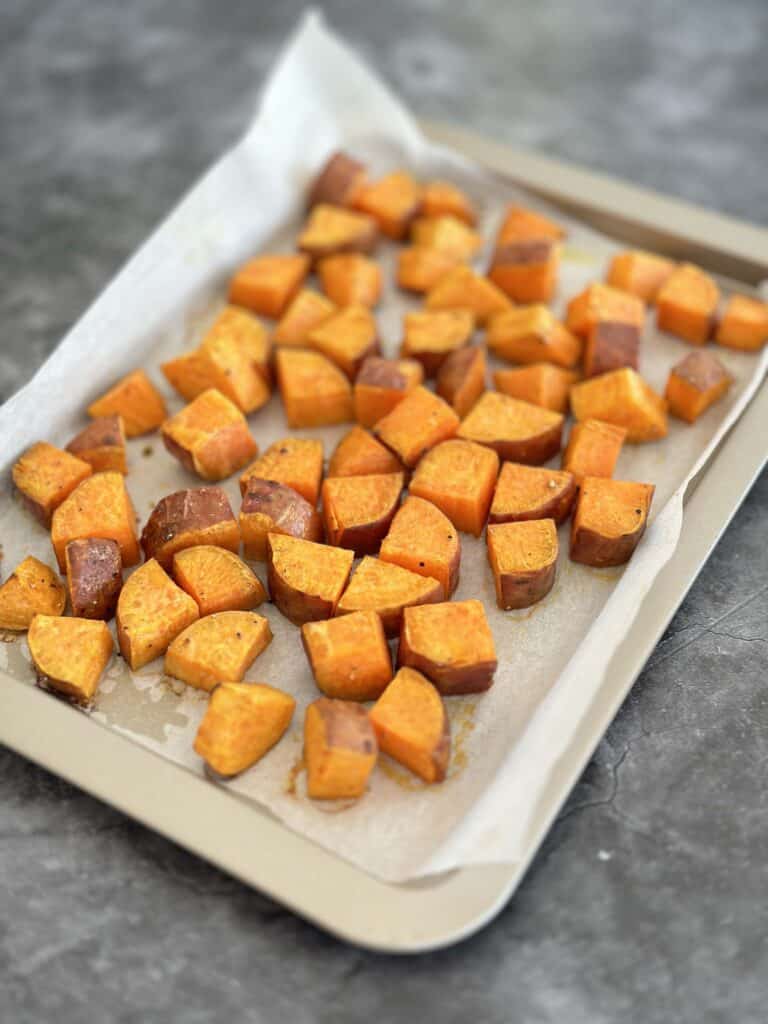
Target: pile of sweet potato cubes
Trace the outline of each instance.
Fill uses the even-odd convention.
[[[486,275],[471,268],[482,244],[470,198],[447,182],[420,183],[403,170],[374,181],[356,159],[337,152],[317,176],[294,253],[258,255],[234,273],[227,305],[199,345],[160,367],[169,383],[188,404],[173,416],[143,369],[134,370],[88,408],[91,423],[62,449],[40,441],[19,457],[12,474],[21,501],[48,529],[60,573],[28,556],[0,587],[0,628],[27,632],[40,684],[85,706],[91,702],[115,646],[106,621],[115,615],[120,653],[133,671],[163,655],[165,673],[211,694],[194,747],[215,773],[230,776],[253,766],[287,732],[294,712],[294,698],[267,683],[243,682],[246,671],[272,639],[268,620],[254,611],[268,595],[248,562],[265,563],[270,601],[297,627],[321,696],[308,706],[303,724],[308,795],[314,799],[359,798],[382,751],[431,784],[444,779],[452,751],[444,698],[489,689],[498,662],[482,602],[450,600],[459,580],[462,532],[485,536],[500,609],[525,608],[543,599],[555,584],[559,524],[572,515],[569,557],[591,566],[617,566],[629,560],[645,529],[654,483],[612,479],[621,445],[655,442],[666,436],[668,412],[692,423],[726,392],[732,379],[704,342],[757,351],[768,339],[768,305],[735,294],[722,307],[717,285],[702,269],[640,251],[623,251],[612,260],[605,283],[595,282],[570,300],[564,323],[548,307],[557,286],[562,226],[527,208],[507,209]],[[139,539],[126,484],[125,439],[159,430],[169,453],[208,485],[159,496]],[[382,291],[382,268],[373,255],[382,235],[399,242],[398,287],[425,297],[422,310],[405,315],[399,358],[381,358],[374,313]],[[290,429],[354,422],[325,465],[322,442],[291,434],[259,454],[247,418],[270,399],[275,378]],[[697,346],[671,370],[665,396],[655,393],[637,371],[646,304],[655,304],[659,327]],[[236,519],[219,481],[239,472],[243,504]],[[575,417],[559,470],[543,467],[561,451],[567,410]],[[486,346],[510,367],[496,371],[487,391]],[[399,638],[395,671],[387,639]],[[314,272],[321,290],[305,287]],[[260,317],[275,321],[270,337]],[[472,341],[483,328],[485,345]]]

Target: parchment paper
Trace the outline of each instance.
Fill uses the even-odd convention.
[[[731,393],[692,427],[673,420],[666,442],[624,448],[615,476],[656,483],[652,525],[626,570],[594,570],[568,561],[567,527],[562,529],[557,583],[545,601],[522,613],[497,611],[484,542],[463,535],[462,581],[456,597],[483,600],[496,641],[500,665],[493,688],[483,696],[448,699],[454,751],[448,780],[430,788],[383,756],[366,796],[354,805],[313,803],[306,798],[300,762],[303,707],[317,695],[296,630],[269,604],[260,609],[270,620],[275,639],[246,675],[293,692],[299,703],[290,733],[260,764],[225,786],[271,811],[291,827],[381,878],[397,882],[469,863],[513,860],[519,857],[536,803],[567,741],[590,706],[612,654],[627,631],[651,583],[673,551],[680,532],[684,486],[746,404],[765,371],[766,359],[717,349],[736,381]],[[28,386],[0,410],[4,491],[0,504],[0,525],[6,573],[29,552],[55,565],[48,536],[10,497],[10,466],[24,448],[41,438],[63,446],[84,424],[85,405],[128,370],[144,365],[167,395],[171,411],[180,407],[157,369],[162,360],[197,342],[222,302],[225,280],[239,262],[259,251],[290,250],[300,221],[307,183],[331,151],[341,146],[369,161],[375,174],[403,165],[422,177],[445,176],[466,187],[482,212],[482,232],[492,238],[503,207],[514,199],[546,207],[425,140],[410,114],[324,26],[318,16],[307,16],[265,88],[259,114],[241,143],[213,167],[103,293]],[[208,696],[163,676],[160,661],[133,675],[115,658],[102,684],[92,715],[94,719],[202,775],[204,770],[191,745]],[[157,499],[178,488],[200,484],[166,453],[157,435],[130,442],[128,486],[142,524]],[[601,277],[617,244],[554,212],[569,227],[556,310],[589,281]],[[661,392],[670,367],[691,349],[685,343],[657,333],[649,317],[643,342],[641,372]],[[418,305],[392,287],[394,246],[381,247],[388,286],[377,316],[387,355],[398,350],[403,312]],[[277,398],[249,419],[260,448],[289,433]],[[25,641],[0,645],[0,670],[33,685]],[[348,426],[301,433],[323,438],[327,457]],[[225,485],[236,511],[240,502],[236,476]]]

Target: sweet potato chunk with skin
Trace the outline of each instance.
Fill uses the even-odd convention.
[[[657,323],[659,330],[668,332],[694,344],[704,344],[714,331],[720,294],[719,288],[711,276],[692,264],[680,264],[669,277],[657,294]]]
[[[637,326],[618,322],[600,321],[593,325],[588,334],[584,345],[583,364],[585,377],[592,377],[624,367],[639,368],[640,330]]]
[[[395,408],[408,392],[422,383],[424,376],[423,366],[415,360],[393,360],[370,356],[362,365],[355,380],[353,391],[354,414],[358,423],[366,427],[371,427]]]
[[[110,620],[114,614],[122,584],[122,566],[119,546],[115,540],[99,538],[85,538],[70,541],[65,548],[67,587],[73,615],[80,618]]]
[[[374,432],[387,446],[397,454],[406,467],[412,468],[427,450],[455,435],[460,423],[459,418],[446,402],[422,386],[418,386],[410,391],[396,407],[375,425]]]
[[[567,369],[575,366],[581,359],[582,342],[556,319],[552,311],[540,303],[510,310],[493,317],[489,324],[486,338],[488,346],[495,355],[504,360],[524,364],[551,363]]]
[[[286,437],[275,442],[252,464],[243,473],[240,478],[241,495],[246,493],[249,478],[253,477],[272,480],[283,483],[297,491],[313,506],[317,504],[323,470],[323,445],[321,441],[313,439],[293,437]]]
[[[91,466],[94,472],[109,471],[121,472],[124,476],[127,472],[124,428],[121,415],[113,415],[96,419],[73,438],[67,446],[66,450]]]
[[[106,472],[95,474],[85,479],[55,510],[51,526],[51,539],[60,570],[65,571],[65,548],[70,541],[82,538],[95,537],[115,540],[120,547],[123,567],[134,565],[139,561],[140,553],[135,527],[135,512],[126,488],[123,476],[119,473]]]
[[[436,393],[449,404],[460,418],[466,416],[486,388],[486,361],[485,348],[481,346],[469,346],[457,350],[446,357],[437,373]]]
[[[398,505],[404,482],[404,473],[396,473],[361,476],[325,478],[322,489],[323,520],[328,543],[338,547],[351,549],[359,556],[376,552],[388,530]]]
[[[555,292],[560,261],[560,248],[556,242],[545,238],[519,238],[502,243],[496,248],[488,274],[489,279],[505,294],[516,301],[525,303],[550,301]]]
[[[358,189],[353,200],[353,207],[374,218],[382,232],[392,239],[399,240],[406,236],[412,221],[419,211],[422,195],[421,187],[406,171],[397,171]]]
[[[382,274],[380,266],[374,261],[358,254],[327,257],[319,263],[318,273],[324,293],[332,302],[341,307],[356,306],[374,307],[379,301],[382,291]]]
[[[301,287],[309,271],[310,259],[305,253],[296,254],[259,256],[245,263],[234,275],[229,286],[229,300],[232,304],[246,308],[259,315],[274,319],[280,318],[295,295]]]
[[[573,475],[569,472],[522,465],[506,461],[502,466],[489,514],[489,523],[518,522],[551,518],[558,524],[565,520],[569,514],[578,490]]]
[[[484,393],[460,425],[456,436],[493,448],[502,460],[538,465],[542,464],[560,451],[564,418],[561,414],[491,391]]]
[[[453,310],[425,311],[406,314],[404,318],[404,334],[400,352],[401,356],[416,359],[421,363],[427,376],[434,375],[448,356],[468,343],[474,330],[474,316],[469,310]]]
[[[534,363],[520,368],[504,369],[494,372],[493,379],[496,390],[504,394],[553,411],[565,414],[568,410],[570,389],[579,379],[578,373],[549,363]]]
[[[459,580],[461,552],[461,542],[456,529],[447,517],[431,502],[409,495],[397,512],[387,535],[382,542],[379,555],[380,561],[391,563],[412,572],[438,581],[442,589],[440,600],[447,600],[457,587]]]
[[[470,441],[454,439],[444,442],[429,451],[420,461],[409,484],[409,493],[432,502],[448,517],[457,529],[479,536],[485,526],[499,470],[499,458],[496,451]]]
[[[469,197],[455,185],[441,180],[429,181],[423,188],[421,212],[424,217],[439,217],[448,215],[457,218],[472,227],[476,222],[476,215]]]
[[[52,616],[39,614],[32,619],[27,637],[30,654],[37,673],[39,685],[60,694],[82,706],[90,704],[95,694],[102,675],[110,660],[114,647],[112,637],[105,622],[73,617]]]
[[[307,772],[307,792],[311,799],[359,798],[365,791],[369,777],[375,765],[378,752],[377,741],[366,710],[361,704],[321,697],[306,708],[304,727],[304,756]]]
[[[732,383],[733,378],[718,359],[707,351],[690,352],[670,370],[665,394],[671,414],[690,423],[695,422],[706,410],[726,393]]]
[[[411,240],[414,245],[436,249],[462,262],[468,262],[478,253],[483,243],[481,236],[474,231],[461,220],[450,215],[443,215],[435,217],[420,217],[414,221],[411,230]]]
[[[186,548],[192,548],[201,545],[213,545],[237,553],[240,545],[240,533],[227,495],[221,487],[204,487],[200,488],[180,490],[164,497],[156,504],[142,532],[141,543],[146,560],[155,558],[165,570],[169,568],[176,553]]]
[[[295,347],[308,347],[309,333],[330,317],[336,310],[334,303],[324,295],[310,289],[301,289],[291,302],[276,327],[273,336],[274,344]]]
[[[419,672],[403,666],[398,672],[370,712],[370,719],[377,737],[379,749],[406,767],[428,783],[437,783],[445,778],[450,758],[451,747],[450,726],[442,698],[435,686]]]
[[[213,691],[194,742],[194,748],[213,771],[222,776],[234,776],[253,766],[280,740],[289,727],[295,708],[295,700],[288,694],[263,683],[246,683],[224,682]]]
[[[386,636],[396,636],[400,629],[404,608],[442,600],[442,584],[437,580],[411,571],[391,562],[387,562],[368,556],[362,560],[340,600],[336,612],[339,616],[358,611],[374,611],[380,616]]]
[[[419,294],[428,292],[451,270],[461,262],[456,258],[438,250],[420,246],[415,246],[401,249],[398,255],[397,272],[397,284],[401,289]]]
[[[50,527],[54,511],[82,482],[92,474],[92,468],[89,463],[69,453],[44,442],[38,442],[28,449],[13,466],[12,479],[24,506],[44,527]]]
[[[358,305],[345,308],[336,313],[309,334],[309,345],[336,364],[353,381],[361,365],[367,357],[376,353],[379,347],[376,321],[367,307]]]
[[[330,459],[327,476],[332,477],[347,477],[397,473],[403,468],[397,457],[373,437],[370,432],[359,426],[354,426],[339,442]]]
[[[28,629],[35,615],[59,616],[63,614],[66,602],[66,594],[64,586],[51,568],[32,556],[27,556],[0,586],[0,629],[22,631]]]
[[[552,519],[539,519],[490,525],[487,532],[488,557],[494,576],[497,605],[504,610],[526,608],[543,599],[551,590],[555,580],[558,551],[558,538],[555,524]]]
[[[596,323],[603,321],[628,324],[642,330],[645,312],[645,305],[638,297],[611,287],[600,282],[593,282],[568,302],[566,325],[571,332],[581,338],[586,338]]]
[[[506,212],[496,238],[496,247],[518,239],[548,239],[557,241],[565,237],[567,233],[564,228],[544,215],[527,208],[516,205],[510,205]]]
[[[414,668],[431,680],[442,695],[451,695],[480,692],[490,688],[497,665],[494,642],[482,603],[476,600],[449,602],[405,608],[398,652],[398,665]]]
[[[370,252],[375,248],[378,238],[377,224],[371,217],[336,206],[325,204],[318,204],[313,207],[306,224],[298,239],[298,249],[316,259],[339,253],[359,252],[364,253]]]
[[[226,611],[251,611],[266,600],[266,592],[261,582],[251,569],[233,552],[210,544],[201,544],[177,552],[173,557],[172,569],[175,582],[196,601],[201,616]]]
[[[639,443],[657,440],[666,436],[668,431],[666,401],[652,389],[634,369],[623,368],[576,384],[571,391],[571,407],[574,417],[580,421],[592,418],[623,427],[627,430],[626,442]]]
[[[380,696],[392,678],[393,673],[391,656],[379,615],[372,611],[360,611],[325,621],[305,623],[301,628],[302,641],[315,682],[324,695],[333,698],[361,701],[375,700]]]
[[[585,476],[611,478],[627,433],[626,428],[594,419],[587,419],[573,426],[563,458],[563,469],[572,473],[578,485]]]
[[[155,559],[151,559],[136,570],[124,584],[118,600],[116,618],[118,641],[121,653],[131,669],[136,670],[163,654],[173,639],[199,617],[198,606],[193,599],[174,583]]]
[[[272,635],[268,620],[255,612],[230,610],[210,614],[193,622],[173,639],[166,651],[164,669],[166,673],[196,688],[210,692],[220,682],[240,682],[255,659],[271,643]]]
[[[509,298],[490,280],[475,273],[470,267],[458,266],[441,277],[426,296],[426,308],[430,310],[467,309],[473,313],[478,324],[484,325],[496,314],[510,309],[512,304]]]
[[[582,482],[571,531],[570,548],[570,560],[596,567],[616,566],[627,563],[645,531],[655,485],[599,478],[586,477]]]
[[[659,291],[675,268],[673,261],[657,255],[639,250],[627,250],[616,254],[611,261],[606,278],[607,283],[611,286],[634,295],[647,303],[653,303]]]
[[[118,414],[122,417],[126,437],[130,438],[152,432],[162,425],[167,415],[166,405],[162,397],[143,370],[139,369],[128,374],[102,396],[91,404],[87,410],[89,417],[96,419]]]
[[[204,480],[217,481],[224,479],[241,468],[256,455],[258,448],[250,432],[245,418],[236,405],[216,389],[208,389],[163,424],[162,435],[166,449],[188,470],[195,473]]]
[[[366,166],[341,150],[332,154],[315,179],[311,188],[309,198],[309,208],[321,204],[329,204],[342,207],[351,205],[356,193],[367,181]]]
[[[743,351],[758,351],[768,340],[768,303],[744,295],[734,294],[727,301],[723,315],[719,322],[715,335],[715,340],[719,345]]]
[[[276,357],[277,376],[288,425],[293,428],[315,427],[346,422],[352,419],[352,395],[350,383],[346,375],[330,359],[315,350],[283,348],[277,350]]]
[[[323,538],[322,521],[315,508],[300,494],[292,488],[276,481],[250,477],[240,510],[239,523],[245,557],[250,560],[267,561],[267,537],[269,533],[278,533],[320,543]]]
[[[271,598],[278,609],[295,625],[332,617],[348,580],[354,557],[353,552],[279,534],[268,534],[268,582]]]

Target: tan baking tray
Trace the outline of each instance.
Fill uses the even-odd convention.
[[[524,857],[515,863],[461,869],[415,883],[396,885],[381,882],[295,833],[253,805],[141,747],[65,705],[0,673],[3,690],[0,742],[175,841],[339,937],[364,947],[387,952],[412,953],[447,946],[477,931],[500,911],[522,878],[552,822],[678,606],[766,461],[765,426],[768,421],[768,387],[765,383],[689,489],[685,515],[697,528],[684,530],[676,552],[656,580],[627,637],[617,651],[590,712],[574,735],[541,801],[539,815],[530,828]],[[768,277],[768,231],[535,154],[508,148],[446,126],[424,125],[427,134],[503,176],[542,195],[614,237],[690,259],[748,286]]]

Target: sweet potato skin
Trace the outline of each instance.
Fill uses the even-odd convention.
[[[364,164],[342,151],[337,151],[330,156],[316,177],[310,189],[308,203],[309,208],[322,203],[345,207],[350,205],[355,194],[366,182],[367,172]]]
[[[67,587],[73,615],[80,618],[109,620],[113,617],[122,585],[122,566],[119,546],[115,540],[98,538],[84,538],[71,541],[67,544],[65,552]]]
[[[733,378],[715,356],[705,351],[693,351],[674,366],[670,372],[665,393],[671,414],[690,423],[695,422],[707,409],[724,395],[731,385]]]
[[[66,602],[66,594],[65,589],[55,572],[48,566],[32,556],[27,556],[13,571],[0,587],[0,629],[19,631],[28,629],[36,614],[45,614],[51,616],[63,615]]]
[[[91,465],[94,472],[107,471],[116,471],[125,475],[127,471],[125,444],[125,434],[121,415],[115,415],[97,418],[80,432],[68,443],[66,450]]]
[[[101,537],[116,540],[120,547],[123,567],[135,565],[141,556],[135,529],[135,512],[122,475],[114,472],[103,472],[87,477],[55,510],[51,526],[51,540],[61,572],[65,570],[65,547],[69,541],[86,537]]]
[[[295,538],[287,538],[279,534],[268,534],[267,542],[268,588],[273,602],[283,615],[296,625],[301,625],[306,622],[330,618],[334,613],[349,576],[354,556],[353,552],[329,547]],[[307,567],[313,567],[319,572],[325,572],[329,578],[324,581],[310,580],[311,590],[306,583]],[[298,579],[295,572],[298,565]]]
[[[437,372],[436,393],[451,406],[460,418],[466,416],[485,390],[486,386],[486,361],[485,348],[481,346],[467,346],[449,355],[442,364]]]
[[[308,706],[305,717],[304,740],[304,756],[307,767],[307,793],[313,799],[358,798],[365,791],[370,773],[375,765],[378,753],[377,741],[366,709],[359,704],[322,697]]]
[[[321,542],[323,538],[322,522],[315,508],[295,490],[279,482],[251,477],[242,501],[239,520],[245,557],[252,560],[264,561],[267,557],[267,536],[269,532],[280,533],[314,542]]]
[[[588,334],[584,349],[584,377],[591,377],[624,367],[630,367],[637,370],[639,365],[640,338],[641,330],[637,325],[622,322],[600,321],[593,325]]]
[[[405,608],[398,652],[398,665],[414,668],[431,680],[443,695],[450,695],[482,692],[490,688],[497,665],[494,645],[482,604],[475,600],[463,601]],[[465,641],[469,636],[476,648],[473,656],[467,659]],[[429,642],[424,644],[424,634],[429,629]]]
[[[550,591],[555,581],[558,551],[558,544],[556,528],[553,520],[533,520],[523,522],[491,525],[487,533],[488,556],[494,575],[497,603],[502,610],[527,608],[543,599]],[[529,551],[534,549],[539,561],[534,568],[528,567],[533,559],[527,557],[511,560],[505,554],[505,533],[509,535],[513,531],[518,532],[518,543]]]
[[[205,543],[216,545],[237,553],[240,545],[240,532],[225,491],[221,487],[209,486],[178,491],[164,497],[155,506],[142,532],[141,544],[146,560],[154,558],[166,569],[170,566],[176,552]]]

